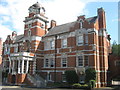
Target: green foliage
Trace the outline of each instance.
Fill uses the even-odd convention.
[[[70,71],[65,71],[66,80],[69,84],[78,83],[79,80],[78,77],[77,73],[73,70],[68,70]]]
[[[82,86],[80,85],[82,84],[76,83],[71,86],[74,88],[80,88]]]
[[[86,74],[85,77],[85,82],[88,83],[89,83],[90,80],[96,80],[96,71],[94,69],[90,68],[86,70],[85,73]]]
[[[94,88],[95,86],[95,80],[90,80],[89,82],[89,86],[90,88]]]
[[[114,41],[112,45],[112,54],[115,55],[120,56],[120,44],[118,44]]]
[[[81,88],[87,88],[88,86],[88,84],[85,84],[81,85]]]
[[[74,88],[88,88],[88,85],[86,84],[82,84],[76,83],[71,86]]]

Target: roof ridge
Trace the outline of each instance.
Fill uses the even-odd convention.
[[[75,21],[71,22],[70,22],[63,24],[55,26],[55,27],[62,26],[67,24],[77,22]]]

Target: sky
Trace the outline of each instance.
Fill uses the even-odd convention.
[[[24,22],[23,22],[26,16],[28,16],[28,8],[32,5],[37,2],[41,3],[43,7],[44,7],[46,11],[46,15],[49,19],[49,21],[52,19],[56,21],[57,21],[57,25],[58,25],[74,21],[77,19],[77,16],[84,15],[86,15],[86,19],[88,17],[96,16],[97,14],[97,8],[103,7],[106,13],[107,31],[111,36],[111,42],[112,44],[114,40],[118,42],[118,0],[0,0],[0,36],[4,42],[5,38],[6,40],[7,35],[11,35],[12,32],[15,31],[19,34],[23,34],[24,32]]]

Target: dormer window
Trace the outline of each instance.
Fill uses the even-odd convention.
[[[81,18],[79,22],[80,24],[80,29],[84,28],[83,27],[83,20]]]

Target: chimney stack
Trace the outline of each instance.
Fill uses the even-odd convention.
[[[80,15],[82,16],[78,16],[77,21],[81,20],[80,19],[84,20],[85,19],[85,15]]]
[[[98,15],[99,27],[99,29],[106,29],[106,23],[105,12],[103,8],[102,7],[97,9],[99,10],[97,11]]]
[[[51,27],[49,28],[52,28],[56,26],[56,21],[55,20],[51,20]]]

